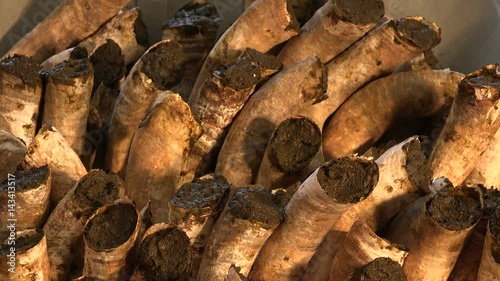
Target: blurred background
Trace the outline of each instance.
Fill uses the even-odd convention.
[[[442,28],[442,43],[434,50],[442,66],[465,73],[470,72],[488,63],[500,62],[500,0],[385,0],[387,16],[400,17],[410,15],[420,15],[437,23]],[[9,50],[19,39],[47,16],[62,0],[18,0],[14,1],[0,0],[0,56]],[[131,0],[129,7],[140,6],[143,12],[143,18],[148,28],[151,43],[161,40],[161,25],[181,7],[191,1],[187,0]],[[244,9],[244,0],[208,0],[215,4],[224,20],[221,26],[221,31],[225,30],[241,13]]]
[[[21,37],[27,33],[47,16],[53,10],[64,0],[18,0],[12,1],[0,0],[0,56],[7,52]],[[190,2],[190,0],[131,0],[128,7],[141,7],[144,21],[147,26],[151,44],[161,40],[162,30],[163,23],[184,5]],[[221,24],[220,29],[224,30],[235,21],[237,17],[241,14],[244,8],[244,0],[214,0],[209,2],[214,3],[224,20]]]

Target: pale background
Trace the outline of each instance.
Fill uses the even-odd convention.
[[[435,52],[443,66],[464,72],[470,72],[487,63],[494,63],[500,61],[500,0],[385,0],[387,15],[395,17],[410,15],[421,15],[436,22],[442,29],[442,43],[436,48]],[[30,30],[63,0],[0,0],[0,56],[4,54],[19,38]],[[129,6],[140,6],[150,35],[150,43],[157,41],[161,38],[161,25],[177,10],[190,0],[132,0]],[[215,4],[224,20],[222,28],[227,28],[243,10],[244,0],[211,0]]]

